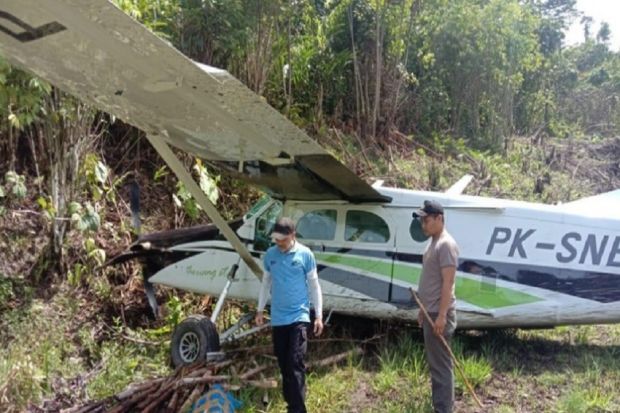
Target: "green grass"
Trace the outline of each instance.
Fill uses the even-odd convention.
[[[76,345],[65,337],[65,324],[60,316],[47,314],[49,310],[45,304],[39,301],[33,301],[27,309],[21,309],[3,314],[0,356],[0,397],[0,410],[9,412],[20,411],[31,400],[37,400],[51,391],[54,378],[60,376],[67,377],[77,375],[84,367],[76,360],[67,356],[77,352]]]
[[[60,394],[67,397],[84,396],[93,399],[103,398],[122,390],[125,386],[134,381],[169,372],[167,361],[168,348],[163,344],[154,348],[133,342],[119,341],[111,336],[101,335],[101,321],[84,318],[83,302],[76,298],[76,291],[62,288],[50,301],[35,299],[25,306],[3,312],[0,321],[0,411],[11,413],[25,410],[29,403],[36,404]],[[82,380],[86,382],[85,395],[73,395],[70,383]],[[114,333],[114,327],[109,333]]]
[[[69,288],[62,288],[50,301],[34,299],[16,309],[4,311],[0,316],[0,411],[12,412],[23,411],[29,403],[40,404],[43,400],[57,396],[101,399],[121,391],[130,383],[169,373],[167,339],[172,319],[195,310],[188,301],[171,300],[168,320],[149,329],[121,330],[121,322],[103,322],[97,314],[85,315],[84,307],[89,305]],[[620,412],[620,325],[564,327],[544,330],[504,330],[485,332],[459,332],[451,347],[488,412],[539,412],[548,413],[579,412]],[[424,413],[432,411],[430,403],[430,380],[419,330],[383,323],[375,327],[382,338],[365,347],[364,357],[352,357],[340,364],[311,371],[307,377],[307,407],[314,412],[399,412]],[[234,393],[244,403],[241,412],[280,412],[286,408],[279,388],[266,391],[248,388]],[[456,371],[456,411],[470,413],[479,411]],[[311,343],[308,358],[314,360],[349,349],[349,343]],[[81,394],[71,396],[70,384],[80,377],[85,383]],[[123,335],[158,344],[147,345],[121,338]],[[326,334],[335,334],[331,327]],[[275,368],[269,375],[277,375]]]

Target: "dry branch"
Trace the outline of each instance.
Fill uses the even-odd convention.
[[[250,377],[259,373],[271,367],[271,365],[261,365],[263,366],[258,366],[254,368],[247,371],[238,377],[242,380],[246,380],[250,378]]]
[[[331,356],[325,358],[320,360],[312,361],[307,364],[308,368],[322,367],[334,364],[346,359],[350,356],[361,355],[363,352],[362,348],[357,347],[351,350]]]

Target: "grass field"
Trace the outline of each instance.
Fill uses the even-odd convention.
[[[82,309],[88,304],[68,287],[46,301],[34,299],[16,309],[5,310],[0,315],[0,411],[12,412],[23,411],[34,405],[45,407],[49,411],[88,399],[99,399],[120,391],[133,382],[168,373],[168,335],[171,327],[165,323],[141,328],[127,329],[119,319],[111,325],[96,314],[88,314]],[[546,330],[459,331],[453,344],[453,349],[485,407],[484,412],[620,412],[620,325],[562,327]],[[420,334],[417,329],[400,325],[366,322],[362,333],[354,325],[340,319],[329,327],[325,338],[345,338],[344,341],[312,341],[308,359],[318,359],[359,345],[359,338],[374,335],[375,339],[363,344],[364,355],[350,358],[341,364],[311,371],[308,375],[308,409],[312,412],[430,412],[430,383]],[[242,412],[282,412],[285,408],[279,390],[262,391],[246,389],[234,394],[244,402]],[[456,412],[480,412],[459,379],[457,386]]]
[[[457,399],[455,411],[460,412],[592,412],[620,412],[620,325],[563,327],[547,330],[530,330],[479,332],[460,332],[455,339],[453,349],[485,407],[482,411],[467,392],[461,380],[457,380]],[[315,412],[432,412],[430,404],[430,381],[424,358],[421,334],[415,329],[404,329],[381,340],[374,351],[370,351],[362,358],[351,360],[345,365],[311,373],[308,382],[308,407]],[[271,411],[276,412],[283,411],[284,406],[278,394],[274,392],[271,404],[264,407],[258,404],[256,395],[251,396],[244,411],[251,412]],[[315,356],[325,353],[318,345],[312,350]]]

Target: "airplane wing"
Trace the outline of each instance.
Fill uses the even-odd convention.
[[[388,200],[330,155],[302,131],[226,71],[193,62],[107,0],[3,0],[0,6],[0,53],[13,63],[30,71],[68,93],[141,129],[147,134],[160,137],[171,145],[197,156],[217,163],[240,178],[264,187],[275,197],[304,200],[343,199],[360,202]]]

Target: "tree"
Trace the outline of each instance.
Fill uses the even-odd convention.
[[[418,118],[444,118],[441,122],[434,121],[434,129],[438,124],[447,126],[454,134],[468,138],[472,144],[482,147],[501,147],[504,138],[513,132],[513,114],[515,97],[522,84],[526,72],[535,68],[540,62],[537,39],[535,33],[537,19],[527,10],[514,1],[469,2],[461,1],[426,3],[419,18],[419,27],[424,27],[417,35],[416,45],[420,59],[412,63],[411,69],[420,81],[420,94],[423,102],[444,102],[440,104],[418,105],[421,112]]]
[[[599,30],[596,37],[597,42],[601,43],[608,44],[611,37],[611,30],[609,24],[606,22],[602,22]]]

